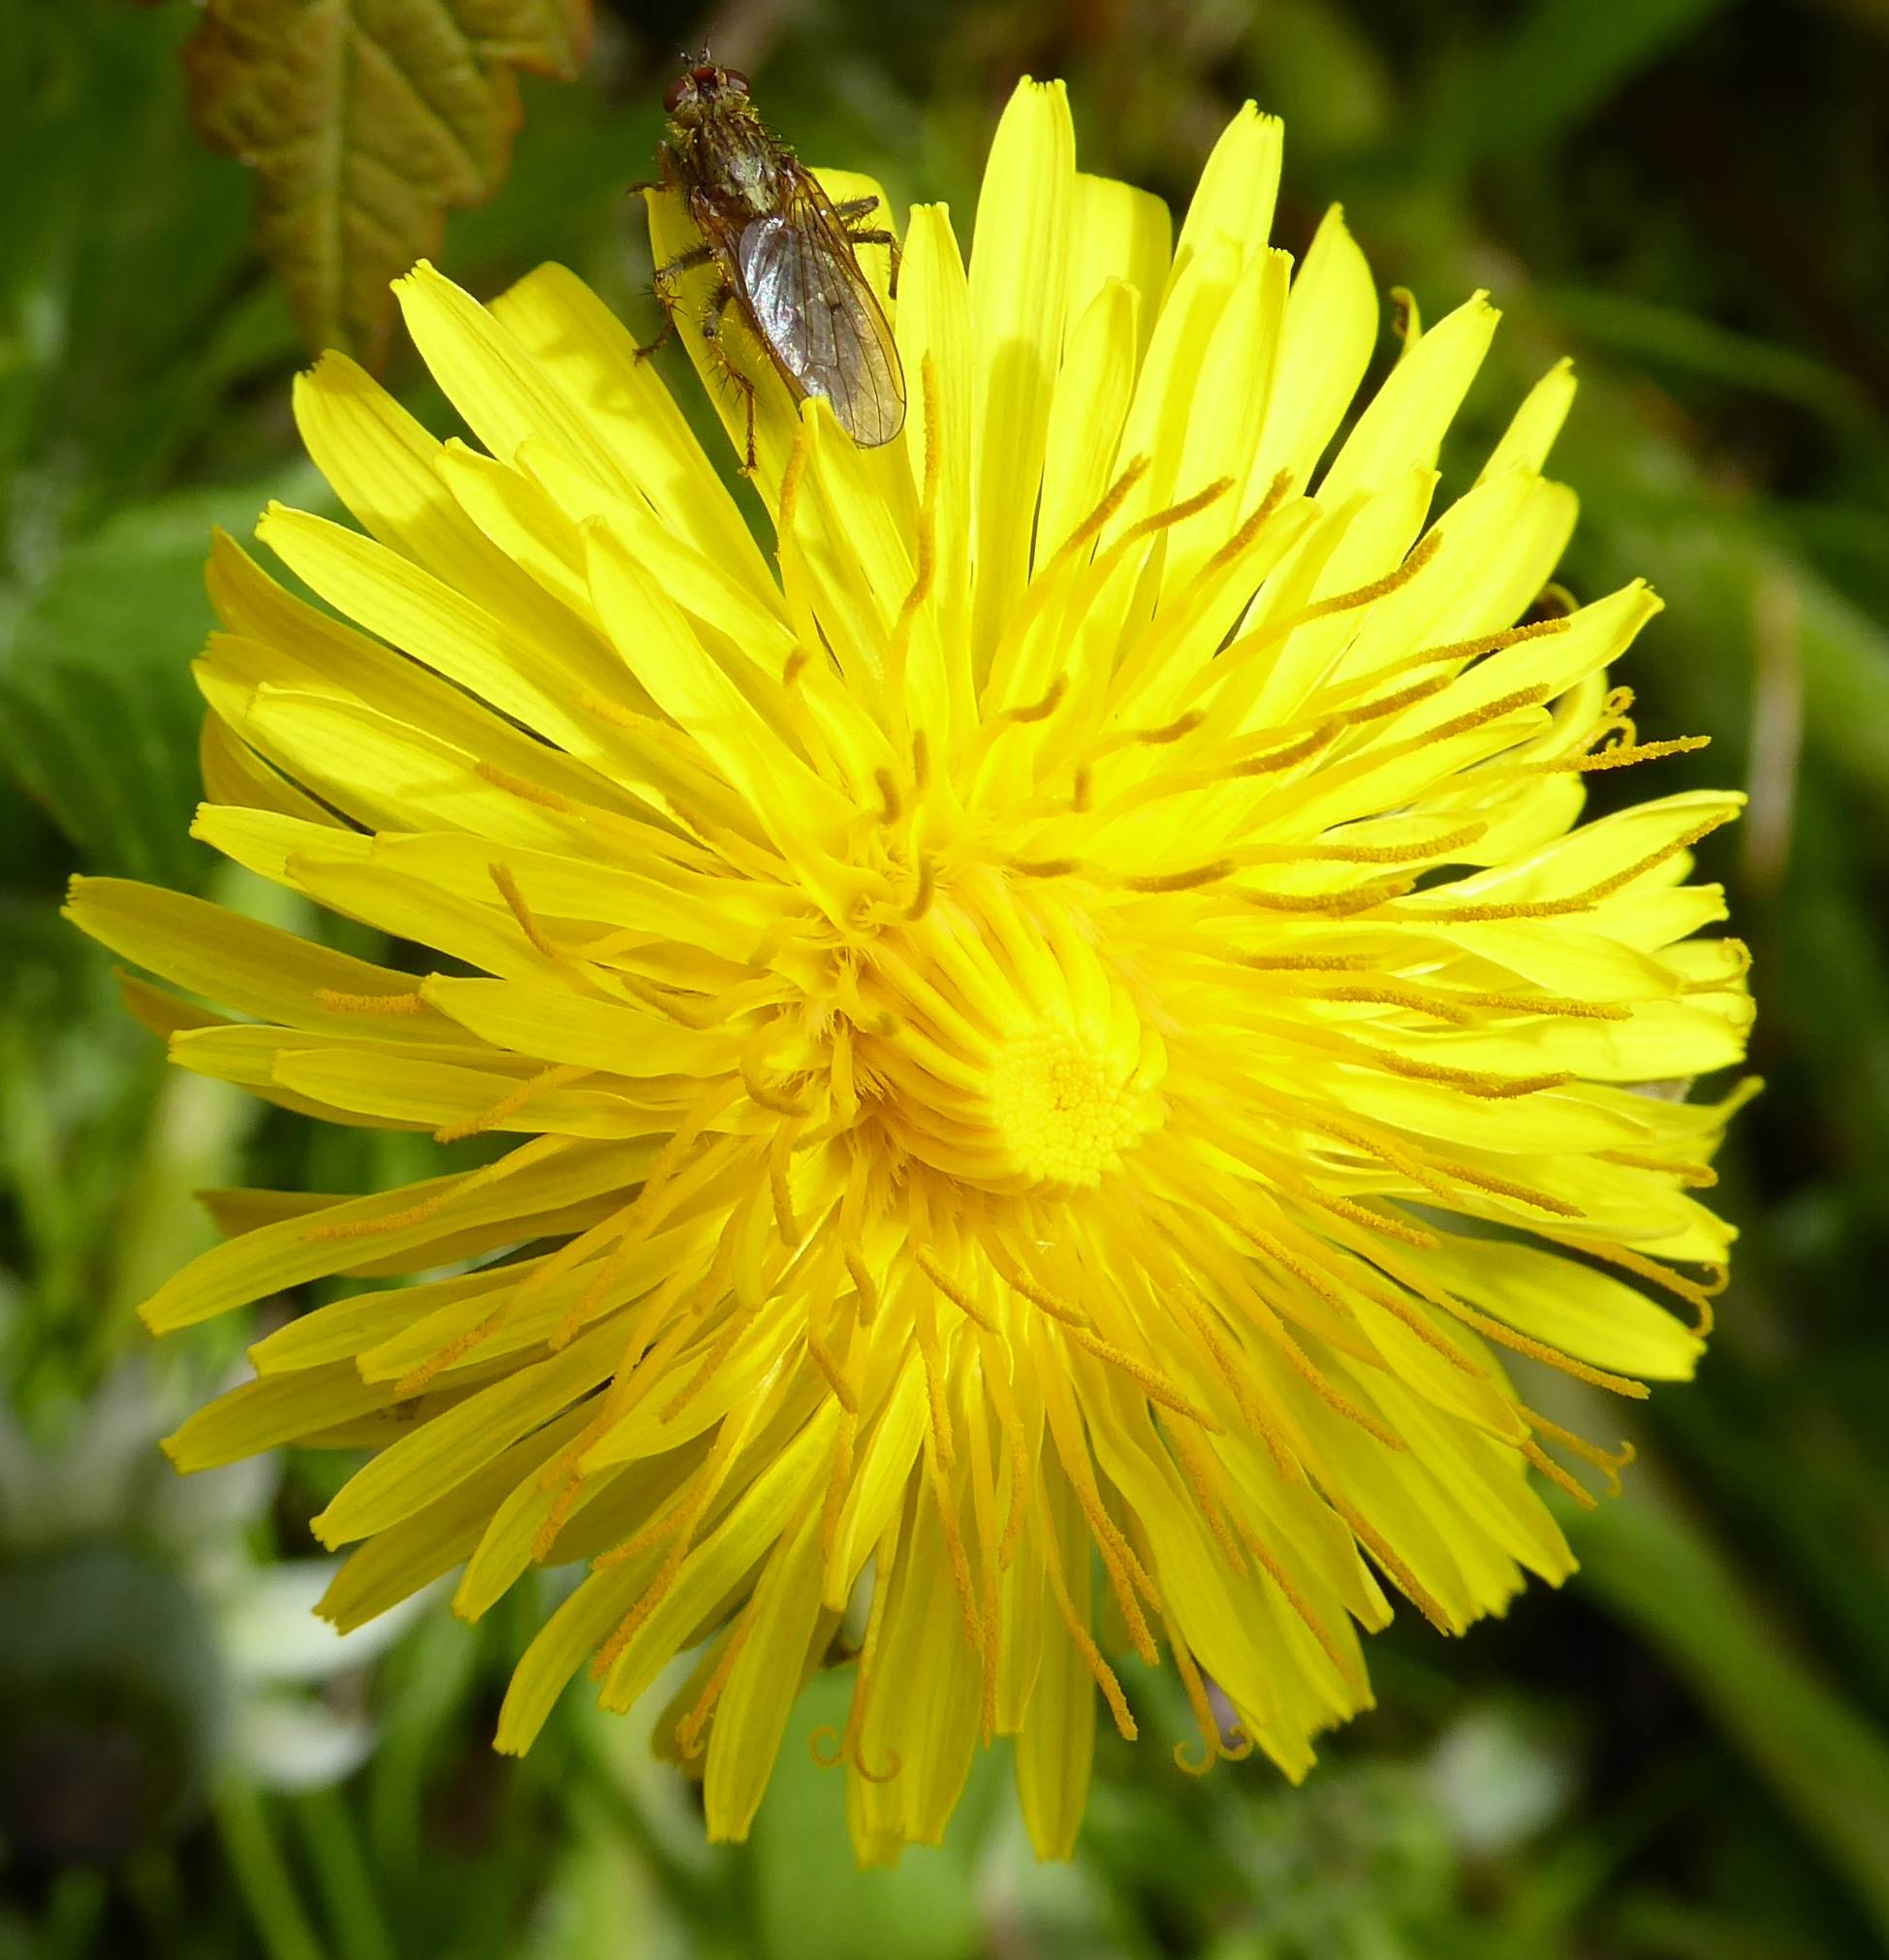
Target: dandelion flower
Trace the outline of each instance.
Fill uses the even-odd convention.
[[[1079,173],[1062,88],[1024,83],[996,131],[967,269],[944,206],[911,211],[894,320],[913,409],[895,443],[861,451],[817,400],[797,412],[755,353],[762,543],[619,321],[568,271],[546,266],[486,308],[423,264],[397,289],[411,336],[476,442],[437,441],[345,359],[328,357],[297,388],[301,434],[360,529],[271,507],[258,536],[332,612],[296,598],[226,538],[214,545],[202,838],[251,871],[423,950],[417,973],[350,957],[188,898],[99,879],[76,886],[78,923],[157,979],[127,986],[178,1062],[326,1121],[429,1132],[485,1158],[378,1195],[220,1194],[226,1241],[163,1285],[144,1312],[164,1332],[319,1280],[348,1285],[253,1347],[255,1377],[185,1423],[169,1447],[187,1470],[288,1442],[372,1452],[314,1524],[326,1544],[355,1547],[323,1610],[349,1628],[457,1565],[457,1611],[481,1616],[536,1562],[582,1572],[518,1665],[496,1740],[520,1752],[578,1673],[623,1710],[692,1654],[656,1735],[703,1775],[709,1832],[744,1834],[812,1669],[851,1667],[849,1719],[812,1746],[843,1770],[861,1856],[940,1837],[980,1743],[1012,1736],[1021,1803],[1039,1852],[1067,1855],[1081,1820],[1098,1717],[1135,1734],[1120,1658],[1174,1667],[1201,1726],[1187,1765],[1256,1748],[1296,1780],[1321,1732],[1370,1701],[1359,1639],[1401,1596],[1449,1632],[1572,1565],[1539,1486],[1619,1462],[1528,1407],[1503,1372],[1506,1349],[1626,1397],[1692,1371],[1732,1234],[1696,1198],[1733,1100],[1687,1102],[1673,1084],[1737,1061],[1748,1018],[1744,958],[1689,854],[1740,800],[1681,793],[1582,823],[1585,777],[1692,744],[1639,739],[1607,671],[1656,607],[1643,585],[1534,618],[1575,507],[1540,471],[1574,389],[1564,364],[1529,394],[1468,493],[1432,518],[1438,447],[1497,324],[1481,295],[1420,332],[1338,442],[1380,330],[1371,278],[1336,210],[1297,266],[1269,240],[1282,133],[1248,107],[1214,148],[1177,241],[1155,199]]]

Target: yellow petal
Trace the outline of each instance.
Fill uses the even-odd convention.
[[[1571,361],[1563,357],[1537,382],[1515,415],[1485,466],[1479,482],[1492,480],[1507,469],[1518,467],[1537,472],[1544,467],[1549,453],[1572,404],[1577,386]]]
[[[429,667],[578,754],[601,753],[595,726],[579,712],[578,705],[585,693],[607,693],[617,677],[602,644],[548,621],[528,640],[514,634],[457,589],[414,566],[377,543],[328,522],[272,504],[257,534],[318,593],[355,619]]]
[[[537,364],[541,382],[557,395],[573,419],[593,431],[611,474],[596,477],[604,487],[642,492],[669,529],[703,558],[722,568],[765,604],[772,588],[766,562],[740,512],[651,364],[637,358],[635,340],[599,298],[563,267],[547,264],[522,278],[492,303],[491,314]],[[546,441],[563,451],[552,430],[533,419],[505,432],[515,435],[511,455],[525,441]],[[594,454],[567,450],[579,466],[595,461]]]
[[[802,1683],[800,1672],[788,1660],[804,1652],[820,1616],[820,1517],[812,1507],[796,1535],[781,1540],[764,1570],[740,1636],[743,1643],[713,1713],[704,1791],[710,1839],[718,1841],[744,1839],[765,1790]]]
[[[1246,259],[1267,246],[1281,175],[1284,127],[1278,117],[1261,113],[1250,100],[1242,107],[1220,136],[1205,163],[1174,254],[1174,279],[1177,283],[1192,257],[1221,237],[1233,241]]]
[[[1164,591],[1179,592],[1200,566],[1225,545],[1232,513],[1243,517],[1267,494],[1271,485],[1253,482],[1252,474],[1281,340],[1290,262],[1285,254],[1261,249],[1250,256],[1216,321],[1196,378],[1197,394],[1175,484],[1182,493],[1191,493],[1225,478],[1232,482],[1227,510],[1211,507],[1170,531]]]
[[[457,1565],[475,1546],[496,1501],[521,1478],[535,1485],[537,1470],[581,1428],[588,1412],[581,1407],[564,1414],[513,1446],[431,1504],[356,1549],[337,1573],[315,1609],[342,1633],[367,1622]]]
[[[1082,312],[1075,315],[1055,383],[1046,446],[1039,523],[1038,561],[1048,561],[1095,509],[1119,468],[1119,436],[1132,395],[1138,357],[1138,318],[1142,302],[1136,288],[1117,278],[1103,283]]]
[[[824,1580],[824,1599],[834,1611],[843,1608],[861,1570],[890,1523],[895,1508],[904,1500],[926,1424],[926,1392],[923,1367],[915,1354],[907,1357],[866,1440],[857,1449],[855,1477],[839,1517]]]
[[[453,1611],[463,1620],[478,1621],[540,1557],[538,1538],[567,1496],[564,1477],[542,1472],[515,1478],[501,1498],[488,1498],[483,1514],[486,1524],[454,1594]],[[601,1546],[620,1540],[627,1529],[663,1510],[699,1463],[700,1452],[677,1450],[661,1459],[625,1466],[582,1480],[550,1552],[548,1563],[561,1563],[585,1554],[567,1547],[574,1533],[601,1525]],[[582,1421],[558,1425],[559,1443],[572,1442],[594,1419],[592,1405],[582,1403],[574,1412]],[[554,1452],[547,1451],[543,1460],[548,1465]]]
[[[739,1052],[726,1031],[684,1027],[638,1003],[609,1001],[579,993],[574,988],[539,981],[434,977],[423,983],[425,996],[446,1015],[495,1046],[550,1061],[604,1068],[624,1075],[711,1074],[734,1067]]]
[[[563,1410],[615,1369],[621,1354],[621,1330],[603,1325],[561,1351],[502,1375],[382,1451],[353,1476],[310,1525],[316,1536],[331,1548],[363,1537],[409,1517],[441,1497],[523,1436]]]
[[[295,1217],[260,1227],[195,1259],[158,1290],[141,1311],[154,1332],[188,1325],[316,1277],[354,1269],[363,1257],[386,1259],[408,1246],[429,1245],[449,1229],[518,1221],[519,1239],[533,1236],[526,1228],[536,1213],[634,1183],[645,1175],[656,1153],[645,1142],[566,1146],[548,1153],[542,1145],[526,1145],[514,1154],[519,1166],[501,1177],[451,1176],[328,1207],[312,1225]]]
[[[1333,437],[1362,380],[1378,334],[1378,306],[1370,269],[1345,226],[1338,206],[1327,213],[1290,288],[1264,430],[1252,477],[1263,484],[1281,468],[1289,470],[1295,489],[1307,490],[1315,464]]]
[[[929,473],[937,480],[929,522],[934,558],[932,606],[944,645],[961,649],[969,629],[972,565],[971,535],[974,376],[969,284],[946,205],[929,205],[912,208],[901,269],[897,338],[912,400],[905,446],[915,485],[922,492]],[[967,699],[955,710],[951,679],[919,671],[912,674],[915,712],[942,736],[950,731],[954,711],[968,720]],[[960,683],[968,693],[968,664]]]
[[[413,976],[342,954],[191,897],[116,879],[75,878],[65,916],[117,953],[180,987],[259,1018],[358,1036],[361,1019],[340,1006],[322,1004],[324,994],[356,996],[411,995]],[[409,1017],[401,1022],[402,1034],[438,1039],[445,1025]]]
[[[551,437],[609,482],[614,477],[611,454],[595,425],[553,387],[531,354],[511,329],[424,260],[394,286],[407,328],[430,371],[462,418],[497,458],[510,461],[519,443],[531,434]]]
[[[1414,466],[1433,467],[1446,429],[1480,366],[1500,316],[1480,293],[1433,326],[1392,373],[1367,408],[1318,488],[1321,500],[1336,503],[1356,492],[1373,490]]]
[[[648,1583],[664,1551],[659,1544],[625,1564],[590,1572],[535,1634],[514,1671],[499,1713],[493,1746],[502,1753],[519,1755],[532,1746],[565,1686],[635,1602]]]
[[[1042,1658],[1015,1747],[1015,1772],[1020,1804],[1035,1853],[1045,1859],[1072,1858],[1086,1801],[1094,1745],[1096,1684],[1068,1631],[1053,1610],[1042,1630]],[[1087,1627],[1090,1610],[1090,1558],[1086,1526],[1066,1479],[1058,1473],[1049,1477],[1046,1498],[1055,1526],[1063,1587],[1079,1626]]]
[[[585,526],[590,546],[590,581],[598,610],[617,647],[658,705],[694,738],[744,799],[790,862],[804,863],[820,844],[836,838],[851,811],[836,792],[795,756],[774,730],[787,722],[785,711],[771,728],[696,636],[677,608],[611,533],[595,522]]]
[[[199,751],[205,795],[212,801],[275,812],[326,826],[337,826],[339,820],[249,747],[217,714],[206,715]]]
[[[1533,1338],[1601,1368],[1646,1379],[1683,1379],[1691,1376],[1704,1345],[1684,1323],[1619,1278],[1533,1248],[1490,1240],[1461,1242],[1445,1239],[1432,1256],[1440,1280],[1462,1297]]]
[[[1062,342],[1075,187],[1075,137],[1064,86],[1024,79],[1018,84],[993,138],[978,209],[969,277],[969,310],[974,345],[973,404],[975,481],[972,535],[976,577],[972,653],[979,672],[1027,578],[1032,518],[1039,490],[1055,371]]]
[[[1172,222],[1164,202],[1135,186],[1079,172],[1076,176],[1066,322],[1080,322],[1108,284],[1118,281],[1134,296],[1135,354],[1145,354],[1169,275],[1172,250]]]
[[[562,656],[571,643],[585,638],[583,625],[548,604],[545,593],[517,562],[488,549],[479,528],[460,510],[438,478],[441,445],[358,366],[339,354],[329,354],[296,382],[295,399],[298,427],[311,457],[340,497],[372,537],[429,573],[538,648],[539,658]]]
[[[980,1664],[957,1606],[952,1570],[932,1495],[921,1489],[912,1500],[912,1519],[892,1576],[877,1668],[879,1686],[870,1698],[860,1737],[860,1760],[877,1775],[896,1762],[897,1772],[883,1782],[868,1781],[854,1764],[847,1769],[848,1821],[857,1849],[887,1835],[910,1843],[938,1844],[970,1768],[978,1735]]]
[[[625,1710],[649,1686],[706,1610],[723,1598],[751,1573],[817,1489],[817,1479],[839,1416],[838,1405],[831,1400],[742,1493],[722,1522],[688,1554],[670,1589],[640,1626],[605,1676],[600,1700],[607,1709]]]

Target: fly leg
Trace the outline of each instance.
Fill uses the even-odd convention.
[[[635,359],[645,360],[657,351],[668,339],[674,329],[677,300],[676,282],[680,275],[711,262],[714,248],[705,241],[685,251],[653,271],[652,289],[663,313],[663,325],[652,341],[634,348]]]
[[[757,467],[756,443],[756,389],[752,380],[738,368],[722,344],[720,334],[723,317],[736,296],[733,284],[724,278],[711,298],[701,331],[711,364],[743,395],[745,410],[745,458],[741,473],[752,477]]]
[[[888,290],[890,297],[897,299],[901,253],[897,239],[890,230],[850,231],[847,235],[850,243],[856,247],[863,245],[883,245],[889,250],[890,266]]]
[[[877,209],[880,200],[874,194],[835,204],[833,210],[844,225],[849,242],[856,248],[861,245],[884,245],[890,254],[889,294],[897,298],[901,252],[897,238],[889,229],[856,230],[855,223]]]
[[[658,174],[655,177],[638,180],[625,187],[625,196],[637,196],[646,192],[666,193],[681,189],[675,153],[668,142],[658,142],[656,154]]]

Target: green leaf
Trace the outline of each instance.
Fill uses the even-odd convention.
[[[188,447],[202,443],[217,388],[255,370],[231,366],[223,346],[226,311],[246,261],[246,201],[240,176],[202,151],[188,129],[178,57],[190,15],[91,7],[13,9],[0,35],[0,182],[18,192],[0,196],[0,562],[28,579],[47,568],[65,532],[83,532],[111,507],[155,489]]]
[[[259,179],[258,244],[284,280],[299,322],[312,347],[339,346],[377,365],[392,318],[390,280],[440,247],[446,209],[482,203],[503,182],[520,111],[513,67],[569,79],[579,71],[588,42],[590,0],[209,0],[203,25],[186,51],[195,119],[205,141],[252,167]]]
[[[245,530],[271,491],[322,498],[310,470],[291,480],[173,495],[126,509],[60,556],[43,582],[19,598],[10,633],[0,629],[0,768],[44,806],[95,869],[174,883],[200,884],[210,858],[185,836],[199,791],[197,739],[203,711],[189,670],[213,621],[202,579],[212,526]]]
[[[1845,1875],[1857,1906],[1889,1937],[1889,1746],[1856,1706],[1839,1695],[1795,1653],[1758,1595],[1643,1467],[1628,1499],[1566,1523],[1582,1565],[1581,1584],[1657,1648],[1836,1868]]]
[[[1725,0],[1631,0],[1631,4],[1595,6],[1592,0],[1537,0],[1491,62],[1480,89],[1473,126],[1461,133],[1464,149],[1480,159],[1503,159],[1514,152],[1545,149],[1587,114],[1599,109],[1641,72],[1688,38]]]
[[[844,1772],[817,1766],[805,1746],[790,1741],[784,1748],[753,1828],[751,1859],[761,1923],[768,1929],[770,1960],[861,1960],[895,1952],[904,1960],[959,1960],[980,1949],[971,1873],[980,1818],[997,1793],[990,1786],[997,1764],[987,1751],[978,1755],[970,1787],[944,1848],[910,1847],[893,1869],[857,1869],[846,1835]],[[807,1686],[790,1724],[790,1737],[803,1736],[818,1724],[844,1727],[851,1680],[823,1673]],[[806,1883],[810,1873],[819,1874],[817,1886]]]
[[[1558,286],[1540,289],[1535,297],[1563,328],[1631,362],[1663,364],[1678,372],[1790,401],[1842,426],[1854,426],[1872,413],[1867,395],[1855,380],[1828,364],[1754,336],[1736,332],[1686,310],[1593,288]]]

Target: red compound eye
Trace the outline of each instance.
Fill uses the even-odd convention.
[[[665,112],[674,115],[685,102],[692,99],[696,92],[698,72],[685,74],[673,82],[666,92],[663,100]]]

